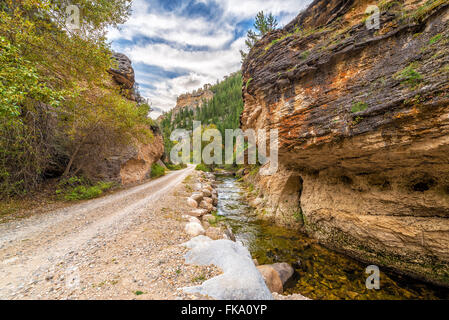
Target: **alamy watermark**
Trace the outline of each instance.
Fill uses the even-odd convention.
[[[372,29],[379,30],[380,28],[380,10],[378,6],[374,5],[369,5],[364,13],[370,16],[366,20],[365,24],[368,30],[374,30]]]
[[[70,5],[66,7],[66,17],[67,15],[66,22],[66,26],[69,31],[75,31],[80,29],[80,10],[78,6],[76,5]]]
[[[66,277],[65,275],[66,283],[66,287],[69,289],[74,289],[79,287],[80,285],[80,275],[78,267],[71,267],[66,270]]]
[[[366,268],[366,273],[370,275],[366,280],[366,288],[369,290],[380,290],[380,271],[379,267],[374,265],[371,265]]]

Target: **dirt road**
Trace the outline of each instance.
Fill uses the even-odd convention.
[[[181,285],[190,285],[195,276],[202,279],[214,270],[184,266],[182,258],[184,251],[177,245],[187,240],[182,230],[181,215],[187,209],[184,205],[187,185],[185,181],[187,177],[195,177],[194,167],[190,166],[184,170],[173,172],[157,180],[104,197],[45,214],[31,217],[25,220],[9,222],[0,226],[0,299],[130,299],[134,298],[165,299],[183,298],[175,289]]]

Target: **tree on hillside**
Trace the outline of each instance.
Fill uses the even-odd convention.
[[[51,0],[0,0],[0,198],[21,195],[35,188],[47,176],[55,177],[64,173],[72,175],[82,172],[91,159],[106,159],[109,146],[129,145],[136,139],[142,142],[149,142],[153,134],[149,128],[152,123],[147,116],[150,108],[147,103],[137,105],[122,96],[119,89],[111,81],[107,71],[115,64],[111,59],[112,53],[104,36],[107,29],[123,22],[129,16],[130,0],[73,0],[69,1]],[[64,26],[66,15],[66,7],[68,3],[79,6],[81,14],[80,30],[71,34]]]
[[[254,28],[257,31],[249,30],[247,36],[245,43],[247,48],[249,52],[259,40],[265,35],[270,32],[275,30],[278,25],[277,19],[270,13],[266,15],[262,11],[257,14],[255,19]],[[246,59],[248,53],[240,49],[241,57],[242,55],[242,60]]]
[[[171,132],[176,129],[185,129],[189,131],[193,131],[193,121],[200,121],[204,127],[211,126],[215,129],[218,129],[224,138],[226,129],[237,129],[240,125],[240,116],[243,110],[242,87],[243,85],[241,72],[239,72],[228,77],[215,85],[211,89],[214,93],[214,97],[210,100],[205,102],[201,107],[196,107],[195,112],[185,110],[177,113],[172,122],[172,111],[165,114],[161,124],[161,128],[163,135],[167,155],[169,155],[174,144],[170,139]]]

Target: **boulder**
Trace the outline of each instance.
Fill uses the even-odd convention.
[[[207,214],[208,212],[207,210],[203,209],[194,209],[196,210],[193,210],[189,213],[187,214],[194,217],[201,217]]]
[[[261,274],[255,267],[249,252],[243,245],[227,240],[220,240],[214,241],[206,236],[199,236],[183,245],[191,250],[186,254],[186,263],[200,265],[204,266],[215,265],[223,271],[221,275],[206,281],[202,285],[193,287],[183,288],[182,290],[191,294],[199,294],[210,297],[217,300],[273,300],[273,296],[267,287]]]
[[[188,198],[187,201],[188,205],[193,208],[198,208],[198,202],[191,198]]]
[[[212,193],[209,189],[205,188],[202,190],[202,194],[203,192],[204,197],[212,197]]]
[[[198,203],[200,203],[202,200],[204,196],[205,195],[201,192],[194,192],[196,193],[192,194],[190,198],[191,198],[197,202]]]
[[[292,266],[287,263],[278,263],[270,265],[272,267],[276,270],[280,277],[283,284],[285,285],[286,282],[293,276],[294,272],[294,270]]]
[[[296,301],[294,300],[305,301],[309,301],[312,300],[299,294],[295,294],[287,296],[282,295],[275,293],[273,293],[273,296],[275,300],[289,300]]]
[[[281,279],[278,273],[272,266],[268,265],[264,265],[262,266],[258,266],[257,268],[262,275],[268,288],[269,288],[270,292],[274,292],[277,293],[282,294],[283,290],[283,284]]]
[[[205,233],[205,231],[201,224],[194,222],[189,222],[185,227],[185,232],[189,235],[193,237],[196,237],[200,235],[204,235]]]
[[[260,206],[263,202],[263,199],[261,198],[257,198],[253,200],[252,200],[249,202],[251,207],[256,207]]]
[[[210,223],[214,223],[214,222],[216,219],[213,215],[209,214],[205,215],[204,215],[202,219],[204,220],[202,221],[208,221]]]
[[[209,212],[212,212],[214,208],[213,205],[203,200],[200,204],[200,208],[205,209]]]
[[[131,60],[125,55],[120,53],[113,53],[113,58],[117,63],[117,68],[112,68],[108,71],[113,77],[116,82],[126,89],[132,89],[135,83],[135,75]]]
[[[213,199],[208,197],[206,197],[202,200],[205,201],[207,203],[214,205],[213,204]]]
[[[206,230],[206,234],[205,235],[210,238],[214,240],[224,239],[223,238],[223,233],[221,229],[220,228],[212,227],[211,227]]]
[[[201,221],[196,217],[190,216],[188,220],[189,222],[194,223],[201,224]]]
[[[193,189],[196,191],[200,191],[202,188],[202,184],[200,183],[196,183],[193,185]]]
[[[211,226],[212,225],[208,222],[210,221],[203,220],[202,223],[203,228],[207,231]]]

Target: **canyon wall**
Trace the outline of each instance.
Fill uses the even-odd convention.
[[[109,155],[103,159],[89,159],[83,170],[89,177],[93,177],[99,180],[110,181],[114,181],[125,185],[140,182],[150,177],[152,165],[160,160],[164,153],[164,145],[162,136],[159,128],[156,125],[150,128],[153,136],[150,143],[142,144],[135,139],[131,145],[121,146],[117,146],[108,152]],[[137,103],[142,100],[139,94],[135,90],[135,80],[134,71],[130,59],[124,55],[119,53],[114,53],[113,58],[117,60],[118,64],[117,68],[109,70],[115,83],[121,87],[123,95],[128,99]]]
[[[172,121],[176,120],[175,119],[177,114],[185,109],[189,111],[195,111],[196,108],[200,108],[205,104],[203,103],[210,101],[214,97],[214,93],[211,90],[211,85],[207,83],[204,87],[194,91],[193,92],[180,95],[177,99],[177,103],[175,107],[172,111]]]
[[[279,129],[280,169],[276,175],[264,177],[252,174],[245,178],[257,187],[259,212],[261,216],[282,225],[301,229],[331,248],[344,252],[361,260],[442,285],[449,286],[449,3],[445,0],[413,1],[380,1],[380,29],[369,29],[371,18],[364,13],[370,1],[344,0],[316,1],[283,29],[268,33],[251,51],[243,66],[245,108],[241,118],[242,129]]]

